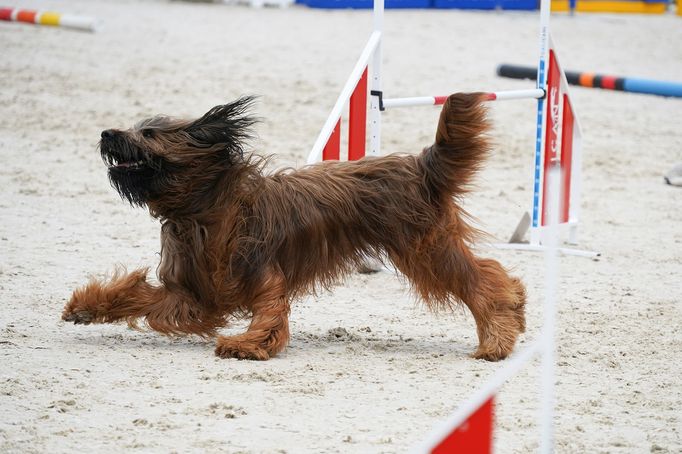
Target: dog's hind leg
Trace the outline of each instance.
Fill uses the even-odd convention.
[[[248,329],[245,333],[233,336],[220,336],[217,340],[216,355],[223,358],[232,358],[262,360],[266,360],[274,356],[285,348],[289,340],[289,334],[288,319],[290,308],[286,292],[284,275],[279,271],[269,273],[260,285],[250,305],[252,319]]]
[[[467,295],[463,302],[469,307],[476,321],[479,340],[479,345],[473,357],[494,361],[507,357],[512,351],[519,334],[525,331],[525,309],[526,295],[525,288],[519,279],[509,275],[499,262],[491,259],[475,258],[479,279],[478,284],[474,294]]]
[[[189,334],[210,335],[214,333],[216,327],[223,324],[223,318],[213,314],[209,314],[188,296],[171,293],[166,287],[152,285],[146,281],[148,269],[139,269],[130,273],[116,272],[108,282],[92,280],[84,286],[74,291],[62,314],[62,319],[76,324],[109,323],[125,320],[132,326],[136,326],[137,319],[143,317],[151,329],[167,334]]]
[[[525,320],[524,309],[526,296],[523,284],[516,278],[510,277],[502,266],[495,260],[477,258],[457,233],[456,223],[446,228],[436,228],[415,249],[415,255],[403,255],[391,254],[391,259],[397,267],[411,282],[413,287],[431,309],[450,308],[458,300],[464,303],[470,310],[476,322],[479,345],[473,357],[494,361],[502,359],[510,354],[519,334],[525,330]]]

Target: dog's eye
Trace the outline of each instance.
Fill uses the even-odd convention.
[[[153,137],[154,133],[152,129],[143,129],[142,132],[143,137],[145,138],[149,138]]]

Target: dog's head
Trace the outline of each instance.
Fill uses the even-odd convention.
[[[129,130],[108,129],[102,132],[99,147],[102,158],[107,166],[110,181],[119,194],[133,205],[163,205],[182,204],[184,200],[202,196],[214,189],[218,178],[244,161],[244,142],[250,135],[250,127],[256,121],[247,114],[253,101],[253,97],[243,97],[231,103],[215,107],[197,120],[181,120],[163,116],[158,116],[142,121]]]

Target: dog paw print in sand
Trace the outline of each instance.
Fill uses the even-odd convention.
[[[240,416],[244,416],[248,414],[246,410],[242,407],[223,403],[213,403],[208,406],[197,409],[188,409],[188,413],[196,414],[204,416],[209,416],[227,419],[234,419]]]
[[[354,341],[360,338],[356,335],[351,333],[343,327],[338,327],[328,330],[326,337],[327,340],[334,341]]]
[[[59,413],[66,413],[73,410],[81,408],[76,405],[76,401],[72,399],[66,400],[60,400],[51,402],[51,404],[47,407]]]

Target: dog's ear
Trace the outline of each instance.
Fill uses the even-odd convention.
[[[214,107],[201,117],[188,125],[185,130],[196,142],[209,146],[220,144],[224,144],[231,149],[235,148],[240,149],[244,141],[252,137],[251,126],[257,122],[256,118],[251,116],[249,112],[255,100],[253,96],[244,96],[231,103]]]

